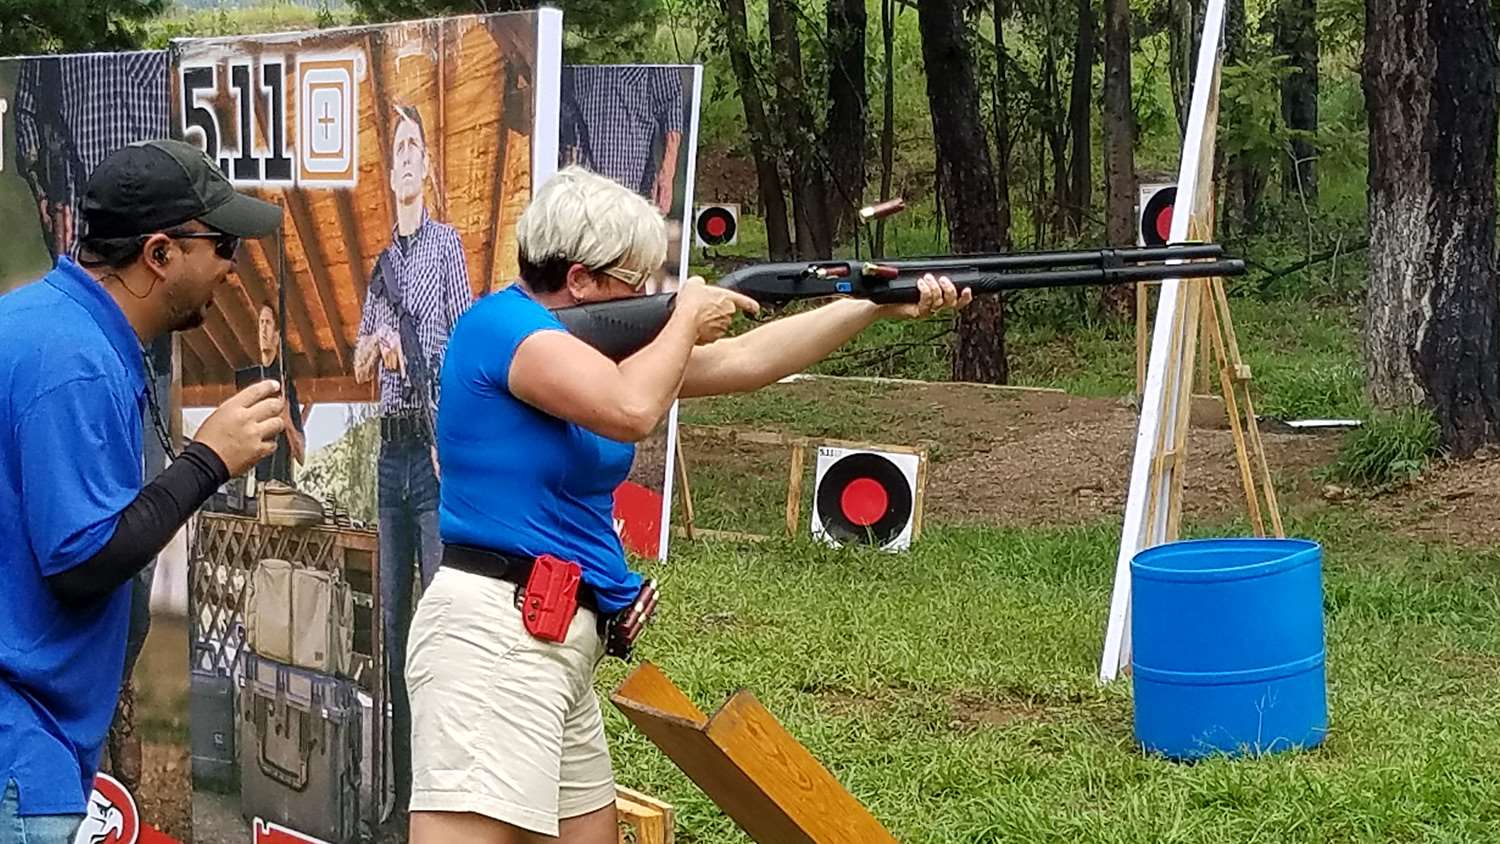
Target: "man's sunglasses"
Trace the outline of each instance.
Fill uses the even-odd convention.
[[[224,260],[233,260],[239,248],[240,238],[234,235],[220,232],[169,232],[166,236],[176,239],[206,239],[215,241],[214,249],[217,255]]]

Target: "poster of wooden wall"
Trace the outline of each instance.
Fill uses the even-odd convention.
[[[196,519],[189,544],[195,834],[205,844],[302,835],[330,843],[405,840],[403,802],[410,776],[404,658],[411,613],[440,559],[437,512],[441,472],[434,447],[438,376],[451,327],[476,299],[511,282],[518,270],[514,228],[536,185],[555,172],[562,15],[556,9],[533,12],[467,16],[298,33],[175,42],[170,73],[171,133],[200,147],[238,187],[284,208],[282,232],[242,246],[237,283],[221,293],[205,326],[184,336],[179,346],[182,400],[188,423],[254,380],[280,379],[291,419],[285,446],[221,495]]]

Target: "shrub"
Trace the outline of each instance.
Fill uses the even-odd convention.
[[[1331,479],[1366,488],[1387,488],[1412,481],[1439,452],[1439,428],[1431,412],[1424,408],[1410,407],[1393,412],[1377,413],[1362,426],[1348,435],[1331,469]]]

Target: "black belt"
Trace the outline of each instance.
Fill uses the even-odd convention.
[[[442,565],[458,570],[511,582],[521,588],[526,586],[535,563],[533,559],[464,545],[444,544]],[[580,582],[577,591],[577,599],[579,606],[593,611],[602,623],[607,620],[605,614],[600,611],[596,594],[586,582]]]
[[[381,440],[385,442],[397,442],[411,440],[417,440],[423,442],[431,442],[431,437],[428,431],[425,418],[417,415],[403,415],[380,416],[380,432]]]

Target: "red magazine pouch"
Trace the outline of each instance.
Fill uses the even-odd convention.
[[[559,643],[564,641],[578,608],[577,593],[581,580],[581,566],[546,554],[536,559],[523,595],[521,609],[526,630],[536,638]]]

